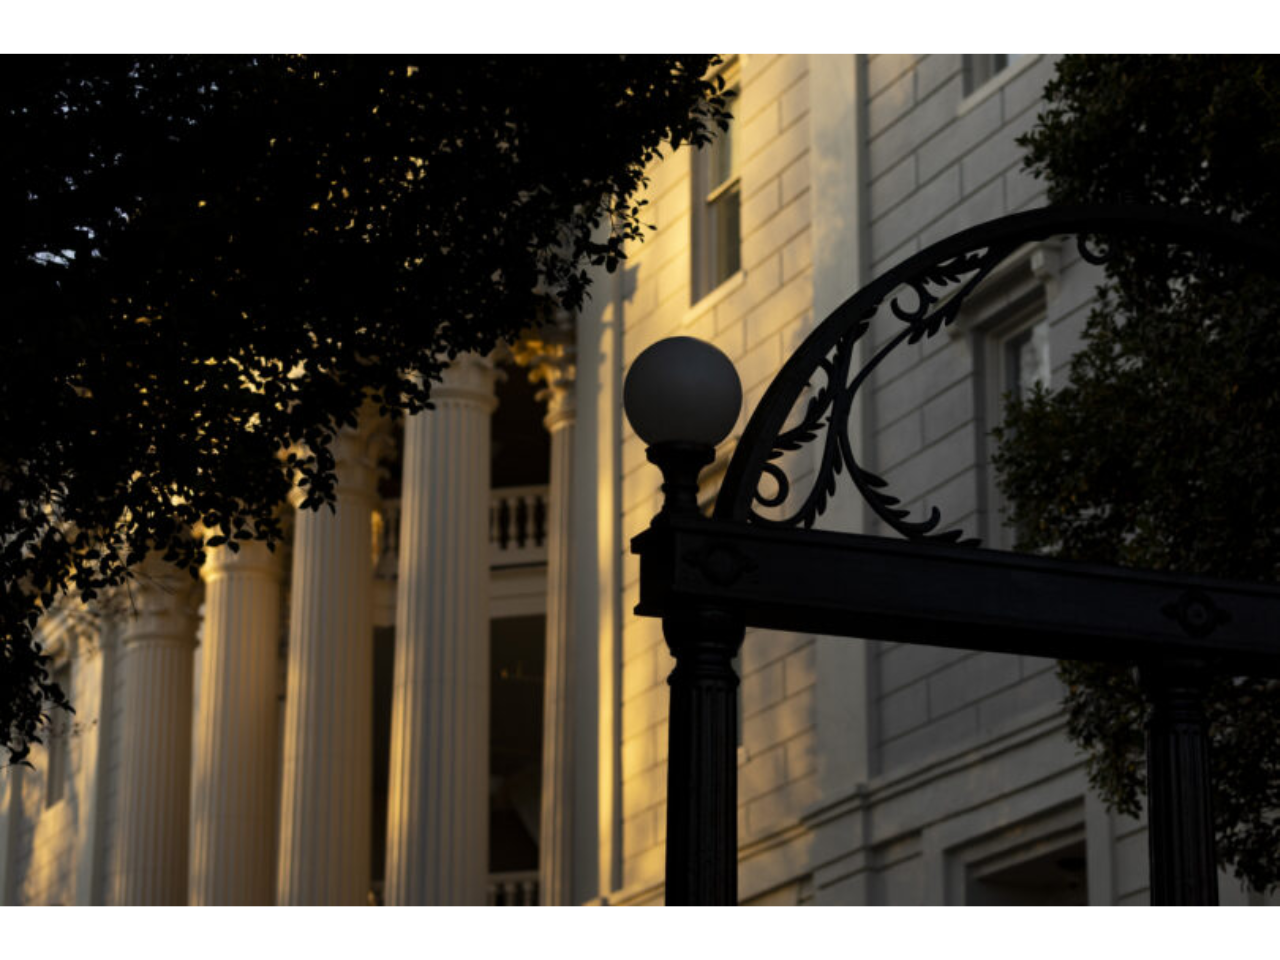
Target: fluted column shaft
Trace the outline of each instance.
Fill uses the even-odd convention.
[[[492,365],[473,355],[455,360],[431,394],[435,408],[407,419],[405,429],[390,757],[385,900],[387,904],[484,904],[488,854],[489,610],[489,559],[490,417],[495,405]]]
[[[548,550],[542,769],[539,845],[539,891],[541,904],[554,905],[574,903],[572,869],[573,853],[574,737],[572,604],[573,566],[571,529],[575,415],[572,379],[562,371],[549,375],[548,414],[544,421],[550,434],[550,480],[547,539]]]
[[[225,546],[211,548],[201,573],[206,585],[202,670],[195,742],[191,848],[190,901],[191,905],[271,905],[275,894],[275,788],[277,741],[277,646],[279,641],[281,594],[280,558],[260,542],[246,542],[234,553]]]
[[[142,564],[129,588],[134,608],[123,629],[122,683],[124,687],[118,803],[119,821],[113,862],[110,902],[117,905],[185,905],[187,900],[193,676],[196,621],[194,607],[198,588],[188,574],[152,558]]]
[[[333,444],[337,475],[336,510],[297,510],[291,584],[277,889],[277,902],[282,905],[366,904],[370,885],[373,589],[372,516],[376,486],[375,460],[377,444],[373,420],[367,413],[359,429],[343,428]],[[304,495],[296,489],[290,498],[296,507]]]

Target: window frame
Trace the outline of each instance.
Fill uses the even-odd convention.
[[[1041,290],[1040,295],[1031,297],[1017,307],[1013,315],[1002,322],[978,332],[982,340],[983,362],[981,388],[985,394],[982,400],[986,423],[981,434],[979,462],[984,474],[985,498],[984,545],[992,549],[1013,550],[1015,532],[1005,518],[1006,501],[999,489],[990,459],[996,447],[991,432],[1005,422],[1006,395],[1016,387],[1010,377],[1010,352],[1016,339],[1044,323],[1047,337],[1053,332]],[[1050,373],[1052,369],[1052,350],[1048,349]],[[1052,388],[1051,378],[1045,388]]]
[[[953,337],[968,337],[973,363],[973,403],[975,424],[979,536],[988,549],[1012,550],[1014,540],[1013,529],[1004,519],[1005,501],[997,486],[991,460],[995,445],[990,433],[1004,421],[1004,396],[1009,386],[1006,380],[1006,357],[1012,341],[1041,322],[1048,323],[1050,387],[1055,360],[1052,342],[1055,321],[1048,306],[1057,296],[1060,257],[1056,241],[1029,242],[1004,261],[968,299],[957,321],[949,329]]]
[[[1017,60],[1019,54],[1008,54],[987,53],[983,54],[962,54],[962,96],[968,97],[1002,74]]]
[[[709,144],[691,151],[691,305],[695,305],[720,288],[742,271],[741,252],[742,165],[738,145],[739,117],[734,115],[727,130],[717,133],[717,138],[729,138],[729,170],[726,176],[713,186],[709,182],[714,173],[712,166],[716,159],[715,144]],[[729,194],[736,194],[736,227],[734,231],[732,269],[721,270],[719,263],[726,247],[716,216],[716,208]],[[731,104],[740,100],[742,89],[740,63],[736,57],[727,61],[715,75],[723,79],[726,94]]]
[[[962,54],[961,59],[961,88],[957,116],[963,116],[1010,83],[1018,76],[1042,59],[1042,54],[1004,54],[1008,59],[1005,66],[974,86],[970,86],[971,70],[969,66],[970,58],[978,56],[998,56],[988,55]]]
[[[959,863],[952,867],[954,898],[957,905],[996,906],[1037,905],[1032,895],[1027,901],[1002,902],[998,899],[1001,886],[1007,886],[999,878],[1015,870],[1052,859],[1079,859],[1079,865],[1062,871],[1060,882],[1065,885],[1066,893],[1058,893],[1058,897],[1081,898],[1085,906],[1091,902],[1088,881],[1088,839],[1082,802],[1028,821],[1016,824],[992,837],[977,841],[958,854]]]

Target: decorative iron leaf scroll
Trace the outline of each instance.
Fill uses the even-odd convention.
[[[871,508],[889,526],[908,539],[977,546],[959,530],[937,531],[943,520],[937,506],[923,519],[914,521],[887,488],[889,482],[860,465],[854,457],[849,422],[855,396],[875,368],[899,346],[935,336],[958,317],[968,296],[998,265],[1025,244],[1059,236],[1074,236],[1082,258],[1097,265],[1108,261],[1111,245],[1098,243],[1098,237],[1139,236],[1160,242],[1222,247],[1259,264],[1274,264],[1280,255],[1280,245],[1225,222],[1158,208],[1044,208],[1000,218],[956,234],[913,256],[871,282],[838,307],[788,359],[757,407],[730,463],[717,500],[714,516],[758,524],[811,527],[827,508],[844,472]],[[758,512],[783,506],[790,499],[792,484],[780,462],[786,454],[812,447],[818,470],[806,497],[792,513],[780,519]],[[903,326],[851,377],[855,346],[885,304]],[[812,391],[795,426],[782,429],[808,389]],[[774,490],[761,490],[767,476]]]

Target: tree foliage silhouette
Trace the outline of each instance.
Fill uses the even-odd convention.
[[[1275,280],[1242,274],[1236,264],[1155,243],[1116,244],[1100,300],[1088,320],[1083,347],[1071,362],[1069,382],[1059,390],[1010,401],[995,463],[1021,546],[1072,558],[1275,583],[1280,569],[1280,329]],[[1189,209],[1274,235],[1280,225],[1280,68],[1272,58],[1245,56],[1075,56],[1063,58],[1046,90],[1048,108],[1023,140],[1027,167],[1046,178],[1052,202],[1161,204]],[[1280,687],[1265,678],[1230,678],[1214,683],[1209,704],[1219,858],[1257,890],[1280,885]],[[1142,723],[1147,707],[1129,670],[1064,660],[1058,670],[1065,683],[1070,736],[1087,752],[1090,780],[1113,808],[1136,815],[1146,790]]]
[[[88,601],[125,581],[128,568],[153,549],[194,574],[204,554],[192,525],[216,528],[232,549],[245,539],[280,541],[276,510],[297,473],[310,509],[333,503],[332,437],[369,401],[393,415],[423,409],[447,359],[466,351],[487,351],[554,308],[573,310],[587,293],[589,265],[617,266],[625,243],[643,236],[643,210],[631,199],[660,148],[707,142],[728,120],[720,83],[705,78],[711,57],[82,57],[25,59],[0,94],[5,242],[0,290],[9,324],[0,353],[0,731],[11,760],[21,761],[39,735],[49,704],[67,705],[33,639],[38,618],[66,594]]]

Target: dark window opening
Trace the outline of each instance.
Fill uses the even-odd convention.
[[[538,840],[540,824],[545,618],[541,615],[494,619],[491,624],[490,792],[490,816],[489,869],[491,873],[534,871],[538,869]]]
[[[549,482],[550,453],[550,437],[543,425],[544,404],[535,397],[540,386],[530,382],[528,370],[513,363],[500,366],[503,374],[496,385],[498,405],[493,415],[491,429],[491,486],[495,489],[509,487],[544,485]]]
[[[385,877],[387,820],[389,793],[390,730],[392,708],[395,642],[395,627],[378,627],[374,629],[373,710],[373,737],[372,748],[373,772],[372,841],[371,862],[372,888],[376,899],[381,903]]]
[[[1007,906],[1088,906],[1088,894],[1085,841],[1079,841],[1011,862],[999,857],[1000,862],[971,865],[968,871],[965,903],[971,905]]]

